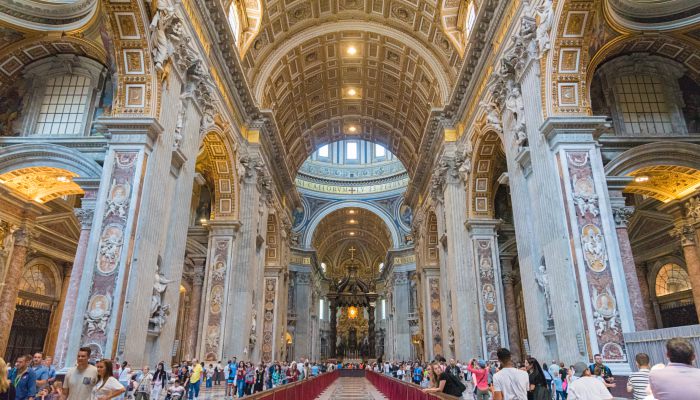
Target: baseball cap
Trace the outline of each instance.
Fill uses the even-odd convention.
[[[574,375],[577,377],[582,377],[586,369],[588,368],[586,364],[582,362],[576,362],[578,363],[574,364]]]

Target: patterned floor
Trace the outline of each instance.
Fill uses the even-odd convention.
[[[316,399],[318,400],[382,400],[386,399],[366,378],[340,377],[333,384]]]

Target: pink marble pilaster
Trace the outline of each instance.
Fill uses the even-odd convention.
[[[637,274],[640,284],[640,292],[642,297],[644,301],[644,306],[647,317],[647,321],[648,329],[656,329],[656,320],[649,286],[647,278],[647,269],[642,266],[637,266]]]
[[[671,235],[680,239],[693,294],[693,298],[698,319],[700,319],[700,257],[698,254],[698,248],[696,238],[696,231],[692,224],[683,221],[672,231]]]
[[[633,211],[632,207],[621,206],[613,208],[613,214],[616,224],[616,230],[619,248],[621,256],[630,305],[632,310],[635,327],[637,331],[649,330],[647,313],[644,304],[644,298],[641,293],[640,284],[629,238],[627,227],[627,222]]]
[[[60,369],[73,364],[66,361],[66,356],[73,324],[76,314],[76,306],[83,274],[86,254],[89,243],[93,210],[89,209],[76,209],[75,213],[80,222],[82,227],[72,270],[71,271],[67,292],[66,292],[59,331],[55,349],[55,365]]]
[[[197,352],[197,339],[199,335],[199,323],[201,311],[201,303],[204,274],[204,266],[203,266],[205,259],[200,260],[195,260],[194,272],[193,277],[192,292],[190,298],[190,304],[188,322],[186,329],[187,338],[188,342],[186,355],[191,358],[200,358],[200,356]]]
[[[517,275],[513,272],[505,272],[502,277],[503,285],[503,291],[509,343],[511,353],[513,357],[513,361],[518,362],[521,360],[522,352],[520,345],[520,337],[514,290],[514,281]]]
[[[12,256],[6,276],[4,288],[0,294],[0,324],[3,328],[0,331],[0,354],[5,354],[7,347],[16,307],[16,301],[18,294],[20,281],[22,277],[28,251],[30,236],[31,234],[26,227],[22,227],[14,232],[15,240]]]

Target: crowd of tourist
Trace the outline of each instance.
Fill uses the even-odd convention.
[[[419,386],[426,392],[441,392],[466,399],[491,400],[604,400],[613,398],[609,390],[617,385],[611,370],[597,353],[591,365],[580,362],[567,366],[563,363],[542,364],[533,357],[528,357],[521,363],[515,364],[508,349],[499,349],[497,355],[498,361],[472,359],[465,363],[440,358],[428,364],[417,362],[378,362],[371,364],[314,363],[307,360],[254,364],[233,358],[225,363],[201,362],[194,360],[175,365],[168,372],[163,361],[152,370],[148,365],[136,371],[127,362],[117,363],[104,359],[90,363],[91,349],[86,347],[79,350],[75,366],[59,381],[51,358],[39,353],[19,357],[11,369],[0,357],[0,400],[106,400],[111,399],[144,400],[198,400],[202,387],[221,386],[227,399],[238,398],[306,379],[339,368],[370,369]],[[696,354],[692,344],[684,338],[673,338],[666,343],[667,364],[662,363],[651,366],[649,355],[642,353],[635,354],[637,370],[628,377],[625,388],[634,400],[700,400],[700,369],[693,366]]]
[[[567,367],[564,363],[553,361],[548,365],[528,356],[522,363],[513,363],[509,349],[502,348],[497,351],[498,361],[472,359],[465,363],[439,358],[430,364],[415,362],[379,362],[367,368],[422,387],[425,392],[441,392],[466,399],[489,400],[600,400],[614,399],[609,389],[615,388],[617,384],[610,368],[604,364],[601,354],[595,354],[593,364],[578,362]],[[638,371],[632,373],[628,378],[625,389],[634,400],[700,400],[700,369],[693,366],[696,355],[692,344],[684,338],[673,338],[666,343],[666,352],[669,363],[651,366],[648,354],[640,353],[635,356]]]
[[[152,370],[148,365],[136,370],[126,361],[119,364],[107,359],[91,362],[91,348],[85,347],[79,350],[75,366],[69,369],[62,381],[56,381],[56,371],[52,364],[52,359],[40,353],[19,357],[11,369],[0,357],[0,400],[28,400],[32,399],[53,400],[102,400],[115,399],[138,400],[197,400],[203,387],[223,386],[226,398],[239,398],[286,384],[307,379],[336,368],[335,364],[325,364],[301,360],[297,362],[277,362],[254,365],[250,362],[238,362],[235,358],[225,363],[207,363],[194,360],[175,365],[167,372],[163,361]]]

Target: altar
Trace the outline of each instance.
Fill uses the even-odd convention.
[[[358,266],[353,254],[351,256],[351,263],[348,267],[348,274],[338,284],[331,288],[327,296],[331,307],[330,320],[330,358],[338,357],[344,359],[364,360],[375,357],[376,338],[375,333],[375,310],[377,295],[371,286],[357,275]]]

